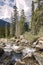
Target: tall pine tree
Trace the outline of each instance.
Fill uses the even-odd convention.
[[[21,36],[25,31],[24,28],[25,16],[24,10],[21,11],[20,23],[19,24],[20,28],[20,32]]]
[[[13,24],[14,28],[13,26],[14,36],[16,36],[18,39],[19,35],[19,26],[18,17],[18,13],[17,8],[15,3],[14,9],[14,13]]]

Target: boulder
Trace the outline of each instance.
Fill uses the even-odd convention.
[[[39,44],[37,46],[36,44],[36,49],[40,49],[38,50],[43,49],[43,46]]]
[[[36,48],[41,49],[43,49],[43,41],[41,40],[39,40],[37,46],[36,44]]]
[[[29,42],[25,39],[20,40],[21,43],[23,43],[27,44]]]
[[[41,37],[37,40],[42,40],[43,42],[43,37]]]
[[[38,39],[37,40],[37,41],[33,43],[32,47],[35,47],[37,49],[43,49],[43,37],[42,37]]]
[[[16,39],[15,43],[16,41],[16,43],[20,42],[20,39]]]
[[[20,35],[20,40],[25,38],[24,37],[23,35]]]
[[[5,43],[7,43],[7,38],[2,38],[1,37],[0,42]]]

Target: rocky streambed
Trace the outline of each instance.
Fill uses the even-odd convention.
[[[6,41],[6,42],[1,40],[0,45],[0,65],[43,65],[43,38],[40,38],[33,43],[31,44],[26,40],[22,37],[22,40],[21,38],[19,39],[15,39],[13,38]],[[41,48],[41,46],[42,46],[42,47]]]

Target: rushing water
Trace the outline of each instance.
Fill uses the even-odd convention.
[[[4,47],[3,48],[5,52],[9,52],[13,51],[16,52],[19,48],[20,50],[20,46],[16,46],[14,43],[13,45],[9,44],[8,46],[8,44]],[[24,47],[21,52],[22,52],[22,54],[25,58],[26,55],[30,55],[31,54],[32,56],[32,52],[33,54],[36,50],[32,48]],[[20,51],[19,52],[20,54]],[[17,51],[17,53],[18,53],[18,52]],[[17,54],[16,55],[17,57]]]
[[[21,62],[21,59],[24,59],[25,57],[32,57],[32,55],[37,50],[33,48],[25,47],[22,49],[23,50],[18,52],[18,50],[20,48],[20,46],[16,46],[14,43],[12,46],[11,44],[6,44],[5,47],[3,47],[4,52],[0,58],[0,62],[5,64],[4,65],[7,65],[8,64],[9,65],[10,62],[12,64],[12,63],[14,64],[15,62],[18,62],[18,61]],[[7,60],[7,62],[5,62],[5,59],[7,57],[9,58],[9,61]],[[39,61],[39,64],[42,65],[42,63]],[[16,51],[17,51],[17,52]],[[37,57],[38,58],[38,57]],[[39,60],[39,59],[38,59]],[[2,61],[1,61],[2,60]],[[41,64],[40,63],[41,63]]]

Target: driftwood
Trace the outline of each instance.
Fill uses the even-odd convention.
[[[43,65],[43,57],[40,56],[42,55],[35,53],[37,54],[33,54],[35,59],[36,59],[37,62],[38,60],[39,65]]]
[[[25,62],[19,61],[20,62],[16,62],[15,65],[25,65]]]

